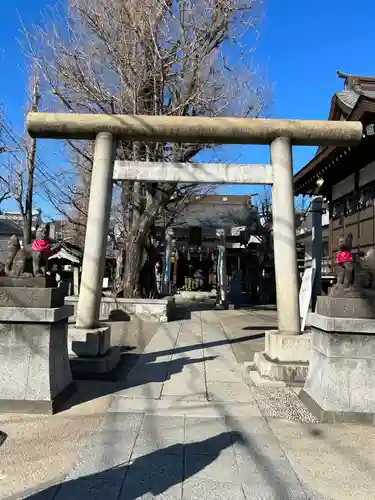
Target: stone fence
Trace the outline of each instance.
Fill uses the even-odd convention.
[[[131,319],[135,316],[146,321],[161,322],[165,322],[169,321],[174,305],[174,297],[168,297],[161,299],[122,298],[108,297],[102,297],[101,299],[99,320],[104,321],[125,321]],[[75,321],[78,302],[78,296],[69,296],[65,298],[65,303],[74,306],[74,314],[69,321]]]

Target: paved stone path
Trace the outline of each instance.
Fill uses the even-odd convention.
[[[248,386],[233,351],[233,346],[247,341],[248,332],[260,327],[259,317],[252,318],[251,313],[238,311],[229,312],[200,311],[192,313],[191,319],[161,325],[129,373],[126,384],[119,384],[114,394],[73,408],[67,412],[48,419],[22,418],[7,419],[1,415],[0,422],[9,439],[0,449],[0,498],[6,500],[26,498],[34,500],[134,500],[138,499],[193,500],[248,500],[347,500],[358,497],[362,500],[372,500],[375,486],[375,437],[371,427],[342,425],[308,424],[309,418],[293,391],[288,389],[266,390]]]
[[[242,377],[241,371],[220,322],[220,316],[214,312],[194,312],[191,319],[161,326],[129,374],[126,388],[116,393],[107,413],[81,450],[75,466],[62,483],[23,497],[38,500],[76,500],[81,499],[130,500],[155,498],[169,500],[185,499],[226,500],[254,499],[265,500],[305,500],[313,497],[305,491],[279,443],[262,414],[252,392]]]
[[[93,384],[98,389],[95,399],[79,404],[53,417],[41,416],[0,415],[1,433],[8,438],[0,446],[0,500],[17,500],[25,497],[33,500],[192,499],[321,500],[373,500],[375,487],[375,435],[371,426],[316,424],[306,411],[293,390],[248,386],[238,363],[262,347],[261,329],[273,327],[274,313],[265,311],[204,311],[193,312],[191,319],[160,326],[155,335],[141,335],[140,343],[126,334],[126,344],[139,345],[138,354],[148,345],[135,364],[132,356],[131,371],[124,370],[127,382]]]

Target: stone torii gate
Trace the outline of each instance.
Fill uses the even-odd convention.
[[[77,313],[76,328],[93,329],[99,327],[99,312],[112,193],[112,178],[150,182],[161,181],[210,183],[272,184],[272,203],[278,326],[278,332],[266,332],[266,355],[259,355],[256,362],[259,373],[278,379],[283,379],[290,363],[306,365],[309,352],[306,335],[300,335],[300,325],[294,205],[292,154],[292,145],[327,146],[346,146],[359,143],[364,135],[361,122],[327,121],[312,121],[277,119],[260,119],[225,117],[210,118],[202,117],[100,115],[90,114],[29,113],[27,119],[28,133],[34,138],[95,140],[95,147],[82,274],[82,280]],[[115,146],[118,139],[127,141],[229,144],[270,144],[271,165],[181,164],[171,163],[115,162]]]

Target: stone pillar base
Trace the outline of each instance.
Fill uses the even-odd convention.
[[[73,375],[75,379],[84,380],[118,380],[117,367],[120,361],[120,347],[110,347],[104,355],[95,357],[91,356],[70,356],[70,364]]]
[[[102,356],[106,354],[110,347],[110,326],[104,326],[96,328],[90,329],[71,327],[68,330],[68,351],[70,356],[80,356],[89,357]]]
[[[68,336],[70,364],[73,375],[75,379],[110,379],[112,380],[117,378],[117,373],[116,369],[120,359],[120,347],[110,347],[110,325],[104,325],[99,327],[90,329],[70,327]]]
[[[310,334],[306,333],[299,335],[285,335],[281,334],[277,331],[267,331],[265,339],[265,351],[254,354],[254,366],[258,374],[251,377],[256,385],[261,385],[262,379],[264,379],[264,385],[271,385],[270,382],[274,381],[276,385],[280,386],[280,382],[287,384],[301,384],[305,381],[307,376],[310,353]]]
[[[59,289],[55,288],[46,278],[0,278],[0,363],[1,367],[0,388],[0,412],[39,413],[54,414],[71,395],[74,388],[68,356],[67,343],[68,317],[73,314],[73,306],[63,305],[64,298]]]

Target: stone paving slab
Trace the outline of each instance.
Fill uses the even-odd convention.
[[[211,401],[222,401],[253,402],[254,399],[249,389],[245,383],[237,383],[222,381],[218,382],[208,381],[207,386],[208,399]]]
[[[272,474],[273,481],[271,485],[265,478],[265,464],[272,464],[272,460],[279,457],[268,455],[273,446],[277,446],[275,437],[271,434],[263,434],[262,451],[249,444],[250,440],[248,431],[240,435],[238,431],[232,432],[226,418],[211,418],[161,417],[150,415],[115,414],[106,416],[97,432],[83,450],[76,466],[58,491],[55,500],[86,498],[104,498],[127,500],[142,498],[161,498],[165,499],[184,498],[189,499],[201,497],[210,500],[221,498],[271,498],[268,493],[277,487],[279,493],[288,490],[293,495],[274,497],[297,499],[302,490],[294,473],[286,461],[282,470],[283,478],[270,468],[267,472]],[[238,439],[243,447],[242,462],[238,460],[238,455],[235,451]],[[253,459],[257,466],[250,469],[244,459],[246,453],[249,461]],[[262,417],[253,429],[267,425]],[[251,492],[252,496],[245,496],[245,490]],[[284,454],[279,446],[278,455]],[[109,454],[112,446],[113,453]]]
[[[217,480],[221,482],[233,482],[237,477],[237,465],[235,457],[233,453],[225,453],[217,455],[199,454],[189,454],[185,457],[184,470],[184,477],[191,478],[202,481],[209,480]]]
[[[162,398],[170,398],[181,399],[181,398],[193,400],[207,400],[207,393],[200,388],[204,383],[203,379],[201,384],[199,380],[192,380],[186,385],[182,385],[187,379],[179,378],[172,384],[163,389]],[[181,390],[181,386],[183,387]]]
[[[107,400],[89,402],[81,405],[79,412],[73,409],[63,414],[59,414],[52,417],[43,415],[1,415],[0,424],[0,429],[7,434],[7,438],[0,448],[0,499],[18,499],[23,497],[20,491],[29,491],[33,492],[37,489],[47,489],[49,493],[42,493],[49,500],[51,487],[63,479],[73,467],[79,450],[83,448],[88,437],[94,433],[109,405]]]
[[[126,381],[129,386],[142,384],[146,382],[155,382],[159,381],[162,382],[166,380],[168,375],[169,364],[170,356],[168,357],[164,356],[161,360],[159,357],[157,362],[149,362],[146,360],[139,360],[136,364],[136,370],[133,369],[129,374]]]
[[[129,398],[118,396],[115,397],[109,408],[108,412],[131,412],[152,414],[159,415],[184,415],[188,417],[196,417],[219,418],[226,416],[237,416],[242,415],[248,417],[254,416],[258,418],[262,416],[258,406],[253,402],[251,403],[247,402],[243,403],[237,402],[208,402],[206,394],[199,399],[189,399],[182,397],[169,397],[165,396],[158,400],[149,399]]]
[[[138,379],[138,384],[135,386],[126,388],[117,392],[117,395],[132,399],[133,398],[158,399],[161,395],[163,386],[163,382],[151,382],[147,380],[143,381]]]
[[[95,477],[82,478],[63,483],[57,493],[53,500],[103,500],[104,498],[107,500],[117,500],[119,497],[124,479],[125,471],[123,471],[116,476],[108,477],[104,474],[99,474]]]
[[[95,433],[88,439],[85,447],[80,452],[78,456],[76,465],[72,470],[67,477],[68,481],[81,477],[99,473],[106,472],[107,477],[118,476],[118,472],[114,468],[121,465],[127,464],[131,457],[136,440],[141,428],[144,418],[143,414],[123,414],[109,413],[105,417]]]
[[[184,433],[184,417],[145,415],[132,451],[132,459],[155,452],[160,451],[160,453],[170,455],[182,455],[183,451]]]
[[[183,477],[182,458],[164,454],[163,456],[158,455],[146,457],[142,457],[133,461],[129,466],[128,471],[119,500],[152,499],[154,498],[166,500],[180,500],[182,495],[182,483]]]
[[[193,477],[184,482],[183,496],[183,500],[200,500],[204,499],[227,500],[244,500],[244,497],[241,485],[232,481],[228,483],[209,479],[201,480],[198,478]]]
[[[209,365],[206,369],[206,380],[209,385],[212,382],[242,383],[243,381],[242,375],[239,371],[235,371],[225,367],[225,365],[213,366]]]
[[[347,424],[335,425],[313,424],[308,425],[297,422],[270,419],[269,424],[274,434],[283,448],[292,467],[311,491],[315,492],[314,500],[319,498],[317,491],[325,499],[346,500],[357,498],[363,500],[369,500],[374,498],[375,484],[375,440],[374,427],[370,425],[353,425]]]

